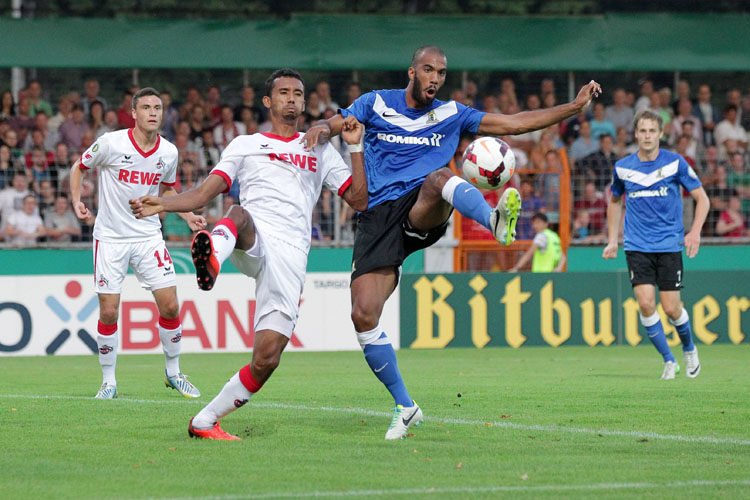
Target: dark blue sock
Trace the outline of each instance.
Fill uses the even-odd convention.
[[[490,230],[490,216],[492,209],[485,200],[482,194],[478,189],[466,182],[463,182],[456,187],[453,196],[453,206],[462,216],[470,218],[476,221],[486,228]]]
[[[390,342],[379,344],[374,343],[366,345],[363,349],[366,361],[376,376],[386,387],[393,396],[396,405],[401,405],[405,407],[409,407],[413,405],[413,401],[410,397],[407,391],[397,365],[395,352]],[[383,332],[377,342],[388,338]]]
[[[646,331],[649,338],[656,348],[659,353],[663,356],[664,361],[671,361],[675,362],[675,359],[668,345],[661,321],[660,320],[649,326],[645,326]]]
[[[682,345],[683,351],[693,351],[695,348],[692,338],[692,334],[689,320],[684,323],[680,325],[674,325],[681,341]]]

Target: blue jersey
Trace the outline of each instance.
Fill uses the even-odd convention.
[[[691,191],[702,185],[694,171],[680,154],[661,149],[655,161],[642,162],[636,152],[616,162],[613,175],[612,194],[617,197],[625,194],[626,202],[624,232],[624,249],[652,253],[682,251],[684,236],[682,213],[682,197],[681,186]]]
[[[369,209],[386,201],[397,199],[421,184],[428,174],[448,164],[456,151],[461,131],[476,133],[484,113],[453,101],[446,102],[435,99],[431,105],[424,109],[411,108],[406,106],[405,90],[382,90],[366,93],[354,101],[350,107],[340,111],[344,117],[352,115],[365,126],[364,151],[364,161],[369,193]]]

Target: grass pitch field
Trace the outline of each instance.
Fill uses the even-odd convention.
[[[189,439],[186,429],[189,420],[249,358],[249,354],[183,355],[182,367],[204,394],[199,400],[187,400],[162,385],[163,357],[154,355],[120,356],[118,363],[119,401],[92,400],[101,380],[96,357],[1,358],[0,363],[0,498],[214,498],[218,499],[334,497],[445,498],[750,498],[750,345],[700,346],[703,373],[692,381],[680,373],[675,381],[658,380],[663,365],[651,345],[638,347],[583,348],[459,349],[432,351],[401,350],[398,358],[410,392],[423,407],[427,420],[406,441],[384,442],[392,399],[367,368],[360,352],[286,353],[275,375],[249,404],[222,420],[223,428],[244,438],[239,442],[217,442]]]

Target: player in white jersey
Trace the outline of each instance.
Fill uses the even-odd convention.
[[[152,216],[160,212],[184,211],[203,206],[220,193],[228,191],[234,178],[239,182],[241,206],[233,206],[211,232],[201,231],[194,238],[192,248],[199,286],[206,291],[212,288],[223,261],[229,257],[238,269],[256,280],[255,336],[251,363],[241,369],[229,380],[216,397],[191,420],[188,429],[190,436],[210,439],[231,440],[240,439],[220,429],[219,419],[245,404],[263,385],[278,365],[281,354],[291,336],[296,323],[310,244],[312,211],[323,185],[335,190],[356,210],[366,209],[368,197],[360,141],[363,126],[352,117],[343,125],[342,136],[352,152],[352,170],[329,143],[306,151],[295,125],[305,106],[303,81],[298,73],[289,69],[276,70],[268,79],[263,104],[268,108],[272,128],[270,133],[237,137],[230,143],[207,179],[195,189],[168,199],[149,196],[131,202],[131,208],[138,218]]]
[[[99,209],[94,227],[94,286],[98,295],[100,311],[97,340],[103,383],[95,398],[112,399],[117,397],[115,370],[118,342],[117,322],[122,283],[130,266],[144,288],[152,291],[159,313],[158,330],[166,360],[165,384],[187,397],[199,397],[200,393],[180,370],[181,332],[174,266],[164,242],[158,216],[136,219],[129,210],[129,198],[147,195],[173,196],[178,156],[176,147],[156,134],[162,120],[162,104],[157,90],[148,87],[136,92],[132,102],[135,128],[106,133],[84,152],[71,171],[71,197],[76,216],[83,221],[92,215],[80,199],[83,170],[98,169],[99,193]],[[180,214],[195,231],[206,226],[205,219],[192,213]]]

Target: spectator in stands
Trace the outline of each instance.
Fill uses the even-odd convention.
[[[545,210],[550,222],[555,224],[559,222],[560,177],[563,169],[561,160],[558,151],[553,149],[544,154],[546,162],[545,167],[541,175],[537,175],[535,181],[535,190],[541,198],[545,206]]]
[[[89,128],[82,107],[79,105],[74,105],[70,118],[61,124],[59,129],[60,139],[66,143],[71,150],[82,151],[81,147],[83,134],[90,129]]]
[[[541,101],[540,97],[536,94],[532,93],[527,96],[525,104],[526,110],[531,111],[536,110],[541,108]]]
[[[5,90],[0,97],[0,119],[11,120],[15,115],[15,104],[14,100],[13,95],[10,90]]]
[[[252,114],[252,119],[258,123],[262,120],[264,115],[262,110],[256,102],[256,95],[254,87],[250,86],[246,86],[242,88],[241,95],[241,102],[238,106],[234,108],[234,120],[239,122],[246,123],[246,119],[243,118],[243,109],[245,108],[249,109]]]
[[[540,95],[543,101],[548,94],[556,94],[555,81],[551,78],[543,78],[540,84]]]
[[[740,109],[740,126],[746,130],[750,130],[750,93],[742,98],[742,103]]]
[[[362,90],[360,84],[356,82],[352,82],[349,86],[347,92],[347,107],[351,105],[356,99],[362,95]]]
[[[15,171],[14,168],[14,163],[11,156],[10,149],[6,144],[0,144],[0,190],[4,189],[11,184],[13,175]]]
[[[576,170],[581,172],[586,180],[594,182],[597,190],[603,193],[611,182],[614,165],[618,158],[614,150],[614,142],[613,137],[608,134],[601,134],[599,141],[599,148],[594,152],[578,161],[576,165]]]
[[[678,113],[671,122],[670,131],[668,141],[670,145],[675,146],[680,135],[683,134],[682,126],[685,121],[691,121],[693,124],[692,135],[696,141],[702,142],[703,138],[703,133],[699,118],[692,115],[693,105],[689,100],[685,99],[678,102]]]
[[[321,79],[316,85],[315,90],[317,94],[320,101],[318,107],[320,113],[324,113],[326,109],[333,109],[335,113],[339,108],[339,104],[332,100],[329,83]]]
[[[16,163],[20,166],[23,166],[23,154],[18,142],[18,133],[14,130],[12,128],[8,128],[3,136],[3,143],[9,147],[12,159]]]
[[[214,127],[220,123],[222,119],[221,114],[222,114],[221,93],[219,87],[215,85],[211,85],[208,89],[206,96],[206,100],[204,108],[206,116],[209,126]]]
[[[714,178],[714,182],[705,189],[711,202],[709,213],[707,217],[708,224],[706,224],[707,228],[703,228],[707,236],[713,236],[716,224],[720,215],[728,206],[728,201],[730,197],[738,195],[737,190],[727,184],[727,169],[724,165],[720,164],[715,168]]]
[[[29,116],[33,118],[40,111],[44,112],[49,117],[51,117],[53,113],[50,103],[42,98],[42,88],[41,83],[37,80],[32,80],[28,85],[28,96],[30,104]]]
[[[56,192],[50,179],[46,179],[39,181],[39,188],[37,193],[38,205],[38,212],[43,215],[47,209],[54,208],[56,197]]]
[[[701,84],[699,87],[697,100],[693,107],[692,114],[697,117],[700,121],[703,132],[703,144],[707,146],[715,144],[713,134],[716,124],[720,121],[721,116],[717,107],[711,103],[711,91],[708,84]]]
[[[487,94],[482,100],[481,108],[484,112],[493,113],[499,113],[499,108],[497,102],[497,98],[491,94]]]
[[[104,123],[106,127],[112,131],[115,131],[121,128],[118,121],[117,113],[114,109],[110,109],[105,112],[104,117]]]
[[[535,213],[545,211],[545,205],[541,198],[535,194],[533,180],[529,177],[523,177],[520,182],[520,186],[519,190],[521,195],[522,204],[516,226],[517,240],[529,240],[533,238],[534,232],[532,225],[532,218]]]
[[[671,122],[675,115],[672,106],[672,90],[668,87],[663,87],[658,92],[660,103],[660,109],[659,113],[663,120],[663,129],[667,131],[671,130]]]
[[[579,137],[570,145],[569,154],[572,162],[585,157],[595,152],[599,149],[599,143],[591,137],[591,125],[587,120],[580,123]]]
[[[631,143],[629,139],[629,135],[627,131],[624,127],[618,127],[616,134],[616,141],[613,149],[618,159],[626,156],[633,153],[637,150],[637,145]]]
[[[16,115],[9,122],[11,128],[15,130],[18,134],[19,142],[22,143],[25,138],[27,131],[33,129],[35,125],[34,119],[30,116],[31,104],[27,97],[19,98]]]
[[[62,183],[64,179],[66,179],[70,172],[71,165],[69,158],[70,157],[69,150],[65,142],[60,141],[55,145],[54,154],[54,159],[49,168],[53,175],[54,180],[56,180],[55,184],[58,192],[68,192],[62,189]]]
[[[693,102],[690,98],[690,85],[687,80],[680,80],[677,84],[677,94],[672,102],[672,111],[674,114],[676,116],[680,114],[680,101],[689,101],[691,109],[693,106]]]
[[[653,83],[649,78],[644,78],[639,81],[639,86],[640,96],[636,101],[634,107],[634,111],[636,115],[640,111],[650,108],[651,104],[651,96],[654,91]]]
[[[471,103],[470,106],[478,110],[480,105],[480,100],[478,96],[478,87],[475,81],[468,79],[465,83],[463,87],[464,93],[467,100]]]
[[[519,260],[508,272],[516,272],[525,267],[531,260],[531,272],[561,272],[564,268],[566,261],[566,257],[562,249],[559,236],[549,228],[549,221],[547,216],[543,213],[536,213],[532,218],[532,223],[535,233],[532,244],[526,251]]]
[[[741,93],[738,88],[733,88],[728,90],[726,96],[726,103],[725,108],[730,105],[734,105],[737,110],[737,114],[733,124],[740,125],[742,121],[741,111],[742,109],[742,102]]]
[[[543,94],[542,101],[542,107],[545,108],[551,108],[557,105],[557,99],[555,94],[553,93],[546,93],[548,94]]]
[[[132,115],[132,102],[133,94],[129,89],[125,89],[122,93],[121,103],[119,108],[117,110],[118,123],[120,128],[133,128],[135,125],[135,121]]]
[[[93,131],[90,129],[86,129],[88,130],[84,131],[81,137],[81,151],[84,151],[89,148],[93,144],[95,139]]]
[[[81,104],[85,114],[89,116],[91,105],[93,102],[97,101],[101,103],[104,111],[106,111],[109,107],[107,102],[104,98],[100,96],[100,85],[97,79],[87,79],[84,85],[84,96],[81,100]]]
[[[22,210],[23,205],[23,198],[31,193],[28,188],[30,182],[24,172],[16,172],[13,176],[11,186],[6,187],[0,194],[0,217],[3,227],[14,212]]]
[[[750,171],[744,154],[738,151],[734,151],[730,156],[729,162],[730,168],[727,173],[727,185],[735,189],[743,201],[742,211],[745,213],[750,213]]]
[[[252,112],[250,108],[244,107],[241,113],[241,123],[244,125],[247,135],[251,135],[258,132],[259,123],[255,117],[256,115]]]
[[[734,195],[729,198],[727,207],[722,211],[716,224],[716,235],[722,237],[742,237],[748,235],[745,222],[745,216],[742,212],[742,203],[738,195]]]
[[[88,122],[89,128],[92,132],[95,140],[105,133],[115,130],[106,125],[104,118],[104,106],[102,102],[95,100],[89,104]]]
[[[605,120],[610,122],[617,128],[625,128],[629,134],[632,132],[634,113],[633,108],[628,106],[626,103],[626,93],[624,89],[619,88],[614,91],[613,98],[613,104],[605,108]]]
[[[222,151],[226,148],[233,139],[246,133],[245,126],[240,122],[234,121],[234,116],[231,106],[225,105],[221,106],[220,115],[220,123],[213,128],[214,142],[220,149]]]
[[[716,144],[719,151],[719,157],[724,159],[728,158],[728,153],[733,149],[727,143],[728,140],[733,140],[741,151],[746,151],[748,144],[748,137],[747,133],[737,122],[737,106],[733,104],[728,104],[724,109],[724,119],[717,124],[714,133]]]
[[[58,112],[49,119],[48,123],[48,127],[51,132],[58,132],[62,123],[71,117],[72,107],[72,103],[68,96],[62,96],[58,101]]]
[[[32,152],[35,148],[43,151],[46,159],[45,163],[45,167],[51,165],[54,161],[54,154],[51,149],[48,149],[47,144],[48,141],[45,140],[44,133],[47,132],[46,128],[40,129],[35,128],[29,136],[27,136],[26,144],[24,150],[28,152],[24,155],[24,162],[26,167],[32,167]],[[42,112],[38,116],[44,116]]]
[[[680,154],[694,170],[696,166],[696,161],[694,156],[690,154],[690,147],[691,141],[694,141],[691,136],[684,134],[679,137],[675,150],[679,154]],[[692,149],[695,151],[695,148]]]
[[[81,236],[81,225],[71,208],[71,206],[65,194],[60,194],[56,198],[53,206],[46,211],[42,211],[46,233],[47,241],[58,243],[69,242]]]
[[[188,124],[190,140],[195,144],[196,148],[199,148],[203,129],[209,127],[208,121],[206,118],[205,111],[203,106],[195,106],[191,108]],[[220,145],[220,142],[216,143]]]
[[[49,118],[45,112],[39,111],[34,118],[35,122],[35,127],[30,135],[28,135],[23,149],[28,152],[35,145],[43,146],[45,150],[52,151],[59,140],[59,134],[55,131],[51,131],[48,126],[49,122]],[[41,136],[34,139],[34,131],[39,131]]]
[[[502,79],[501,84],[501,90],[500,95],[505,97],[507,100],[509,105],[519,106],[518,98],[516,93],[515,84],[512,78],[507,77]]]
[[[582,198],[574,202],[573,208],[576,213],[583,211],[588,212],[588,226],[590,230],[590,235],[595,236],[606,237],[606,231],[607,203],[603,193],[598,190],[594,182],[589,181],[585,185]]]
[[[36,197],[32,194],[28,194],[22,198],[22,206],[21,210],[14,210],[12,214],[8,217],[4,232],[7,240],[10,244],[22,247],[33,246],[38,242],[39,238],[44,237],[46,233],[42,219],[38,214]]]
[[[605,108],[604,103],[600,101],[595,101],[593,107],[593,116],[590,121],[591,129],[591,138],[594,140],[598,140],[600,135],[604,134],[608,134],[614,138],[616,135],[616,130],[614,124],[605,118]]]
[[[173,142],[176,134],[176,129],[179,118],[179,112],[173,104],[171,94],[169,91],[164,90],[160,92],[160,97],[162,101],[163,113],[163,120],[160,132],[165,138],[171,142]]]
[[[202,143],[197,155],[199,159],[198,168],[200,172],[200,178],[205,175],[219,162],[221,155],[219,148],[215,144],[215,129],[206,128],[203,132],[202,137]]]
[[[590,221],[589,211],[585,210],[580,210],[575,212],[571,233],[573,239],[578,241],[583,242],[587,239],[590,233],[589,225]]]
[[[46,151],[42,148],[38,147],[34,147],[31,152],[31,165],[26,169],[26,173],[31,182],[35,192],[39,192],[39,183],[44,180],[53,181],[47,165],[47,158]]]

